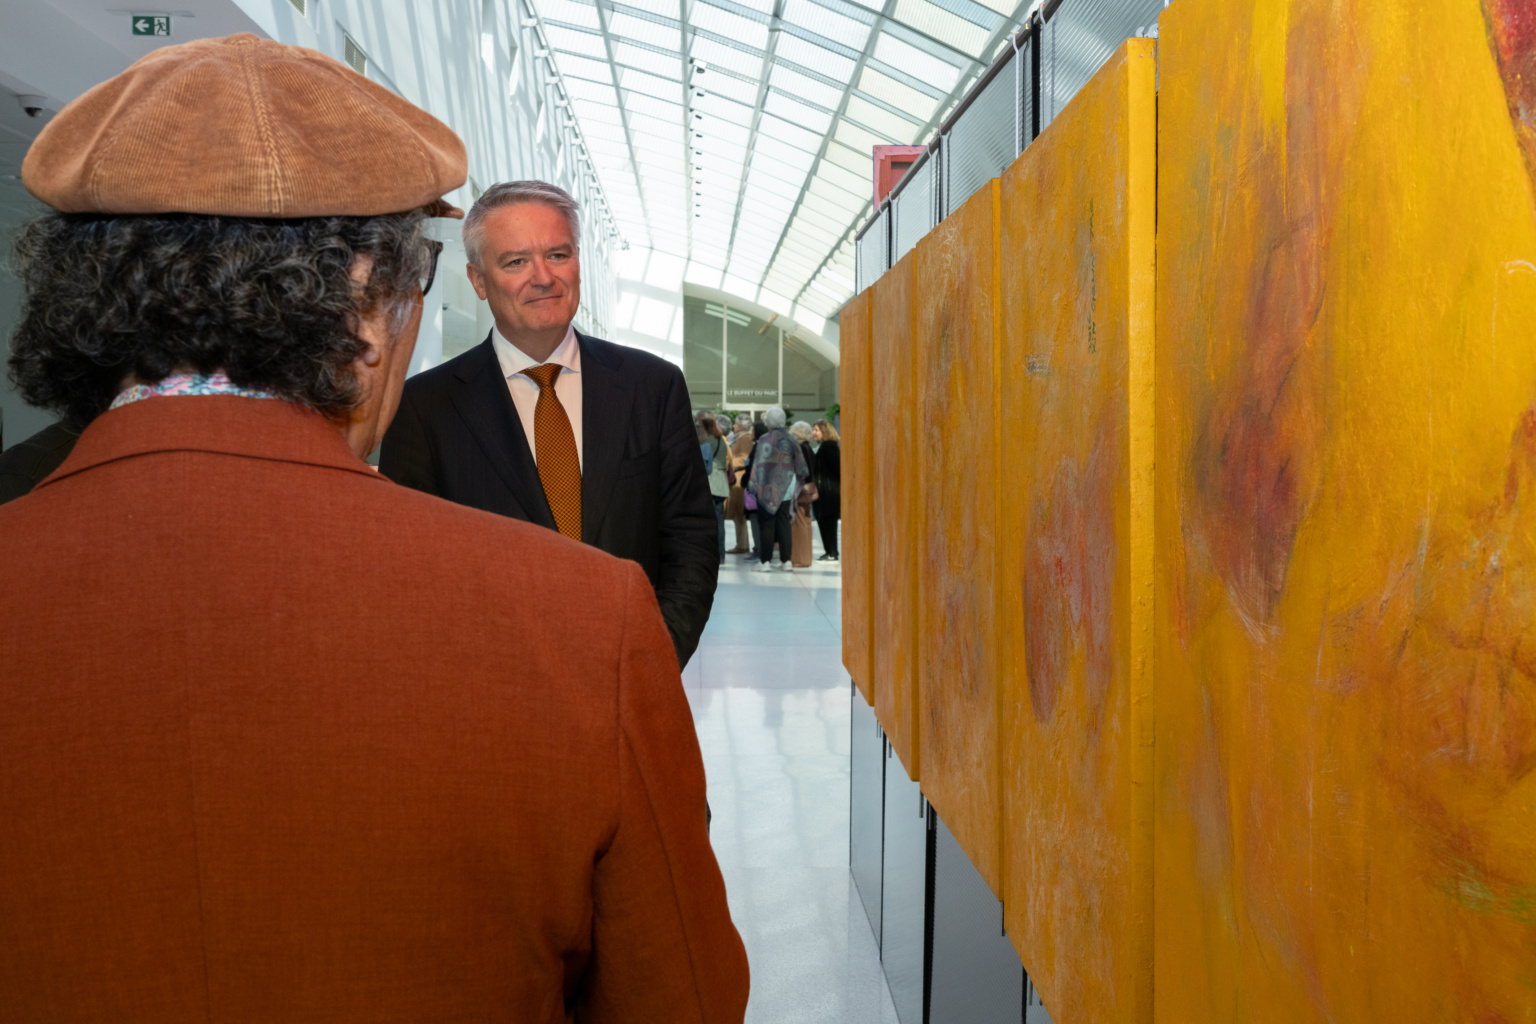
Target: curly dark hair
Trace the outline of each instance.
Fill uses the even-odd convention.
[[[363,400],[350,366],[365,347],[355,332],[360,314],[387,308],[398,331],[429,262],[422,210],[390,215],[279,220],[178,214],[118,216],[48,213],[24,227],[15,241],[11,268],[26,288],[21,316],[11,339],[10,378],[28,403],[58,412],[69,423],[80,428],[106,410],[129,374],[150,383],[176,372],[225,373],[238,386],[269,391],[333,417],[345,414]],[[359,255],[373,260],[366,288],[355,288],[350,274]]]

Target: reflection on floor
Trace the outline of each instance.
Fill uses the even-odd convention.
[[[852,887],[848,868],[849,804],[849,679],[841,664],[839,563],[814,562],[810,569],[754,574],[739,556],[729,555],[721,571],[713,612],[699,649],[682,676],[694,711],[707,772],[714,847],[726,882],[733,917],[744,941],[752,968],[752,992],[746,1020],[758,1024],[804,1022],[893,1024],[897,1021],[871,929]],[[727,523],[727,545],[733,544],[733,527]]]

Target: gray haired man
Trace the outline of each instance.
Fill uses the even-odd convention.
[[[695,650],[711,609],[718,571],[718,528],[695,434],[689,396],[680,369],[659,357],[583,334],[572,327],[580,302],[579,208],[569,193],[546,182],[524,181],[497,184],[482,194],[464,220],[469,281],[490,307],[496,324],[481,346],[407,381],[400,410],[383,443],[380,468],[396,482],[470,506],[541,525],[641,565],[650,580],[682,666]]]

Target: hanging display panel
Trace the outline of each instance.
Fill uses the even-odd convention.
[[[994,178],[917,244],[914,270],[917,442],[921,447],[922,479],[914,540],[918,548],[918,738],[924,791],[994,893],[1000,895],[998,823],[997,709],[993,584],[996,547],[996,503],[1001,427],[997,417],[998,185]]]
[[[882,440],[875,445],[872,496],[874,542],[872,663],[877,685],[876,713],[895,752],[912,781],[920,778],[920,744],[914,728],[917,720],[916,658],[920,636],[916,624],[917,582],[917,488],[926,478],[922,465],[925,449],[911,434],[916,399],[914,349],[914,255],[908,254],[871,288],[871,335],[879,339],[880,357],[873,369],[873,434]]]
[[[1157,319],[1156,995],[1162,1021],[1536,1021],[1536,344],[1536,37],[1527,0],[1451,0],[1426,20],[1401,5],[1358,0],[1178,0],[1161,18]]]
[[[840,358],[839,391],[842,446],[845,457],[842,468],[842,615],[843,663],[865,700],[873,706],[876,689],[870,662],[870,567],[872,563],[872,543],[870,494],[872,445],[870,376],[871,368],[870,298],[868,289],[851,298],[840,313]]]
[[[999,617],[1007,932],[1055,1019],[1129,1024],[1151,1021],[1152,851],[1150,599],[1152,583],[1151,481],[1156,107],[1154,42],[1138,38],[1123,44],[1004,176],[1002,240],[1003,328],[1002,421],[1013,433],[1000,479]]]

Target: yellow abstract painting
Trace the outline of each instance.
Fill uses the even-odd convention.
[[[915,730],[917,696],[915,662],[920,636],[916,626],[917,579],[916,536],[916,496],[923,479],[921,444],[897,443],[909,430],[915,400],[917,367],[914,360],[914,255],[909,253],[869,288],[871,308],[871,337],[879,340],[872,359],[873,433],[882,440],[873,451],[872,530],[873,673],[879,682],[876,692],[875,712],[891,746],[912,780],[920,779],[920,744]]]
[[[1160,21],[1156,404],[1156,1017],[1166,1022],[1536,1022],[1536,29],[1530,0],[1451,0],[1432,9],[1373,0],[1177,0]]]
[[[913,541],[918,545],[918,729],[924,792],[994,893],[1001,894],[1000,875],[996,660],[993,591],[1000,426],[997,413],[999,195],[993,178],[918,243],[914,253],[916,389],[922,476]]]
[[[847,539],[841,562],[843,664],[867,702],[873,705],[876,699],[870,659],[871,467],[872,442],[870,297],[867,289],[844,305],[840,322],[841,333],[839,379],[842,445],[845,456],[841,478],[842,528]]]
[[[1003,703],[1002,754],[1006,928],[1054,1020],[1098,1024],[1152,1020],[1151,823],[1151,481],[1156,107],[1154,42],[1138,38],[1123,45],[1017,160],[1002,179],[1003,353],[1001,419],[1010,429],[1002,460],[997,633]]]

